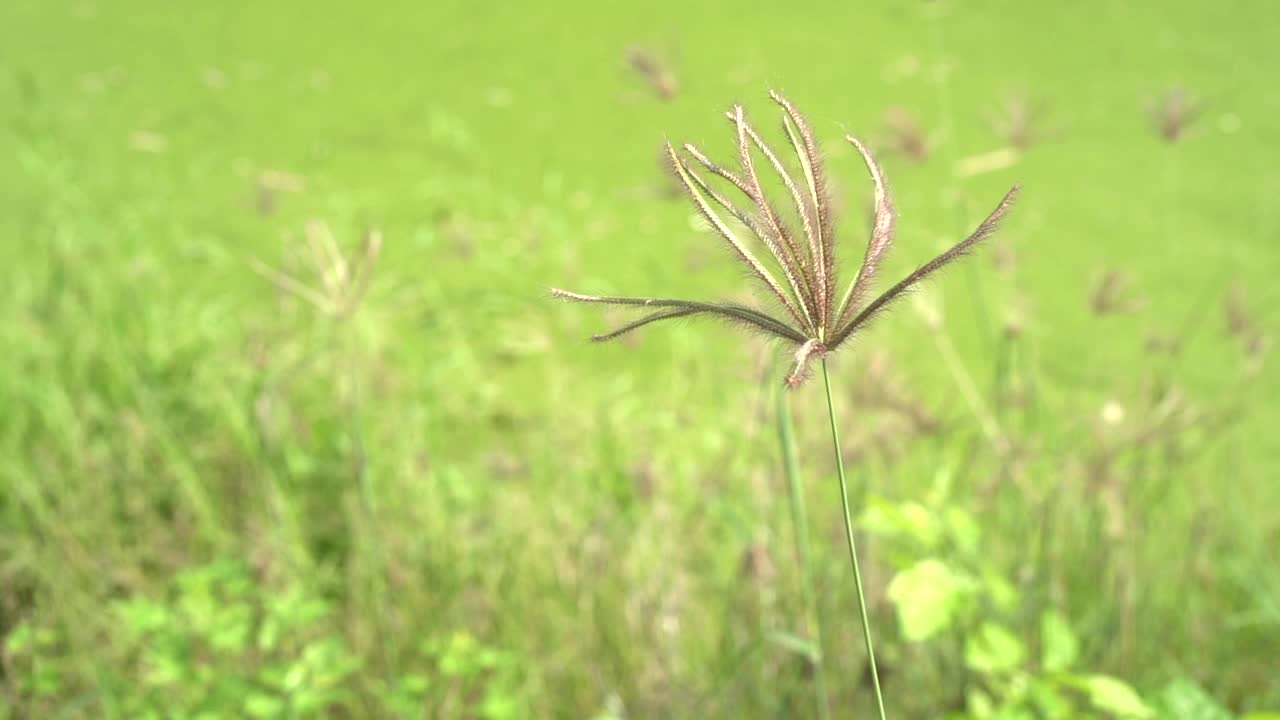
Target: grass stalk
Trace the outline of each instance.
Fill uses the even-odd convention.
[[[821,618],[815,599],[812,582],[813,568],[806,508],[800,482],[796,446],[787,390],[779,385],[777,392],[777,423],[789,493],[789,501],[801,578],[801,592],[806,614],[807,634],[818,650],[810,656],[814,669],[817,716],[822,720],[829,720],[830,716],[825,670],[825,644]]]
[[[841,450],[827,362],[824,357],[821,362],[826,394],[833,445],[837,467],[849,554],[854,577],[865,643],[880,720],[886,720],[886,716],[878,672],[876,664],[870,627],[869,615],[865,598],[855,544],[846,477]]]

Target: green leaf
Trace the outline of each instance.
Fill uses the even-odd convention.
[[[1185,679],[1178,679],[1168,684],[1160,694],[1160,704],[1168,720],[1233,720],[1234,715],[1216,701],[1195,683]]]
[[[281,624],[276,618],[268,617],[263,621],[258,633],[258,648],[269,652],[275,650],[280,640],[281,630]]]
[[[35,637],[34,627],[30,624],[26,623],[22,623],[13,629],[5,640],[3,646],[8,652],[16,655],[25,651],[29,646],[33,645],[33,640]]]
[[[473,659],[477,644],[474,638],[464,631],[457,631],[451,637],[444,653],[439,662],[439,669],[445,675],[451,677],[461,677],[469,675],[475,671]]]
[[[981,532],[979,525],[970,514],[957,507],[951,507],[946,510],[945,515],[949,532],[957,548],[962,553],[967,556],[971,556],[977,553],[980,544]]]
[[[997,609],[1007,612],[1011,611],[1017,606],[1019,597],[1017,589],[1003,576],[991,569],[986,569],[982,575],[983,588],[988,598]]]
[[[1078,642],[1069,624],[1061,614],[1053,610],[1048,610],[1042,614],[1041,621],[1042,667],[1045,671],[1053,673],[1065,671],[1078,659]]]
[[[246,698],[244,708],[248,715],[255,718],[270,718],[280,716],[285,711],[285,704],[282,699],[262,693],[253,693]]]
[[[517,698],[511,695],[498,692],[490,692],[485,697],[479,714],[486,720],[506,720],[521,717],[520,704]]]
[[[289,668],[282,681],[282,685],[285,690],[289,692],[295,692],[300,688],[307,679],[307,665],[300,663],[296,663]]]
[[[417,673],[401,676],[399,684],[399,691],[414,697],[419,697],[425,694],[430,685],[430,681],[426,675]]]
[[[42,664],[35,669],[31,679],[34,692],[39,695],[46,696],[56,696],[63,690],[62,675],[61,671],[55,667]]]
[[[1075,716],[1074,709],[1070,701],[1054,683],[1044,679],[1038,679],[1033,682],[1028,691],[1029,702],[1040,712],[1038,716],[1047,720],[1067,720]]]
[[[983,720],[992,717],[995,712],[994,702],[988,694],[982,690],[974,688],[967,693],[966,705],[970,716],[979,720]]]
[[[156,652],[149,655],[149,663],[142,676],[146,683],[153,686],[180,686],[189,680],[188,665],[183,657],[164,654]]]
[[[217,622],[210,627],[207,636],[208,643],[216,650],[231,653],[247,649],[250,643],[253,617],[247,607],[227,608],[224,612],[219,613]]]
[[[925,640],[949,626],[953,620],[958,606],[972,585],[968,579],[937,559],[929,558],[897,574],[887,587],[887,595],[896,606],[904,638],[914,642]]]
[[[1010,631],[1002,626],[988,622],[981,627],[978,632],[967,640],[965,648],[965,662],[968,667],[977,672],[987,674],[1005,673],[1017,669],[1022,663],[1025,657],[1025,648],[1021,640]]]
[[[492,670],[500,667],[505,664],[507,659],[505,654],[498,650],[486,647],[479,650],[476,654],[475,660],[478,667],[485,670]]]
[[[172,622],[172,617],[170,609],[163,605],[146,599],[134,599],[117,603],[114,608],[128,631],[138,636],[159,632],[167,628]]]
[[[917,503],[894,503],[881,498],[873,498],[860,518],[860,523],[869,533],[886,536],[904,536],[918,542],[926,548],[936,547],[939,537],[939,531],[932,514],[926,507]]]
[[[1280,720],[1280,712],[1263,711],[1263,712],[1250,713],[1242,717],[1241,720]]]
[[[1130,719],[1142,719],[1156,717],[1154,712],[1130,685],[1118,679],[1105,675],[1096,674],[1076,677],[1066,680],[1067,684],[1077,687],[1085,692],[1094,706],[1119,718]]]

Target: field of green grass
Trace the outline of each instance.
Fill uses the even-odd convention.
[[[737,101],[774,140],[781,137],[768,89],[782,89],[813,124],[836,189],[845,277],[864,250],[872,184],[844,133],[863,136],[880,157],[898,205],[898,235],[883,278],[898,277],[963,237],[1016,181],[1024,192],[998,235],[829,359],[884,690],[890,718],[1280,718],[1280,373],[1270,351],[1280,330],[1280,97],[1273,3],[1117,2],[676,3],[195,3],[5,0],[0,18],[0,718],[819,718],[818,680],[833,718],[874,716],[820,380],[780,394],[789,348],[698,319],[654,326],[607,345],[586,340],[631,315],[552,300],[549,286],[598,293],[754,301],[748,283],[659,162],[662,141],[693,142],[727,163],[735,148],[723,111]],[[811,573],[800,561],[779,436],[781,406],[790,407],[812,549]]]

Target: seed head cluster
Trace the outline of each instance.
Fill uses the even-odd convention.
[[[768,312],[736,303],[636,297],[593,296],[552,288],[552,294],[565,300],[647,308],[653,311],[608,333],[593,336],[597,342],[613,339],[656,321],[698,315],[718,317],[780,339],[794,346],[794,360],[785,382],[795,387],[804,381],[810,361],[835,351],[916,284],[958,258],[994,232],[1020,189],[1015,185],[980,225],[965,239],[923,265],[884,292],[867,301],[872,282],[894,237],[895,209],[880,168],[865,145],[852,135],[846,137],[864,159],[874,185],[874,216],[863,261],[844,291],[839,293],[833,211],[822,159],[808,122],[783,95],[771,91],[771,99],[781,108],[782,126],[798,164],[800,180],[747,121],[741,106],[736,105],[726,114],[736,133],[739,167],[733,171],[715,163],[693,145],[685,144],[680,152],[669,141],[665,146],[666,160],[698,211],[778,305],[780,311]],[[786,216],[765,192],[756,163],[760,159],[778,176],[790,208]],[[693,169],[718,178],[746,198],[746,204],[736,204]],[[750,246],[762,245],[780,273],[762,263]],[[744,231],[755,237],[759,244],[747,240]]]

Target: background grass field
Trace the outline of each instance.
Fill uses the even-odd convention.
[[[591,292],[745,299],[741,277],[657,163],[661,140],[692,141],[723,158],[733,149],[721,112],[734,101],[774,131],[767,89],[782,88],[812,120],[838,189],[844,257],[860,257],[870,185],[843,133],[864,135],[882,158],[901,213],[889,274],[904,272],[967,232],[1016,180],[1026,190],[999,237],[833,359],[892,717],[1221,717],[1280,709],[1279,373],[1265,355],[1280,322],[1280,98],[1273,4],[944,2],[756,4],[181,3],[7,0],[0,14],[0,717],[407,717],[669,718],[809,717],[814,674],[774,415],[785,350],[706,323],[653,328],[612,346],[583,341],[622,317],[551,301],[548,285]],[[871,706],[818,383],[790,395],[809,507],[830,699],[836,717],[864,716]],[[328,235],[354,259],[373,230],[383,241],[361,302],[340,318],[284,289],[282,274],[323,289],[308,248]],[[1089,702],[1094,685],[1051,701],[1018,695],[1065,676],[1047,648],[1070,648],[1071,673],[1120,677],[1143,697],[1142,709]],[[1035,143],[1015,151],[998,120],[1019,96],[1038,109]],[[891,581],[919,567],[947,567],[961,590],[888,593]],[[1174,142],[1157,131],[1179,90],[1201,108]],[[637,52],[670,73],[669,97],[634,66]],[[912,611],[943,623],[925,639],[911,630]],[[916,138],[928,148],[922,160],[894,149]],[[1067,620],[1066,634],[1045,630],[1046,612]]]

